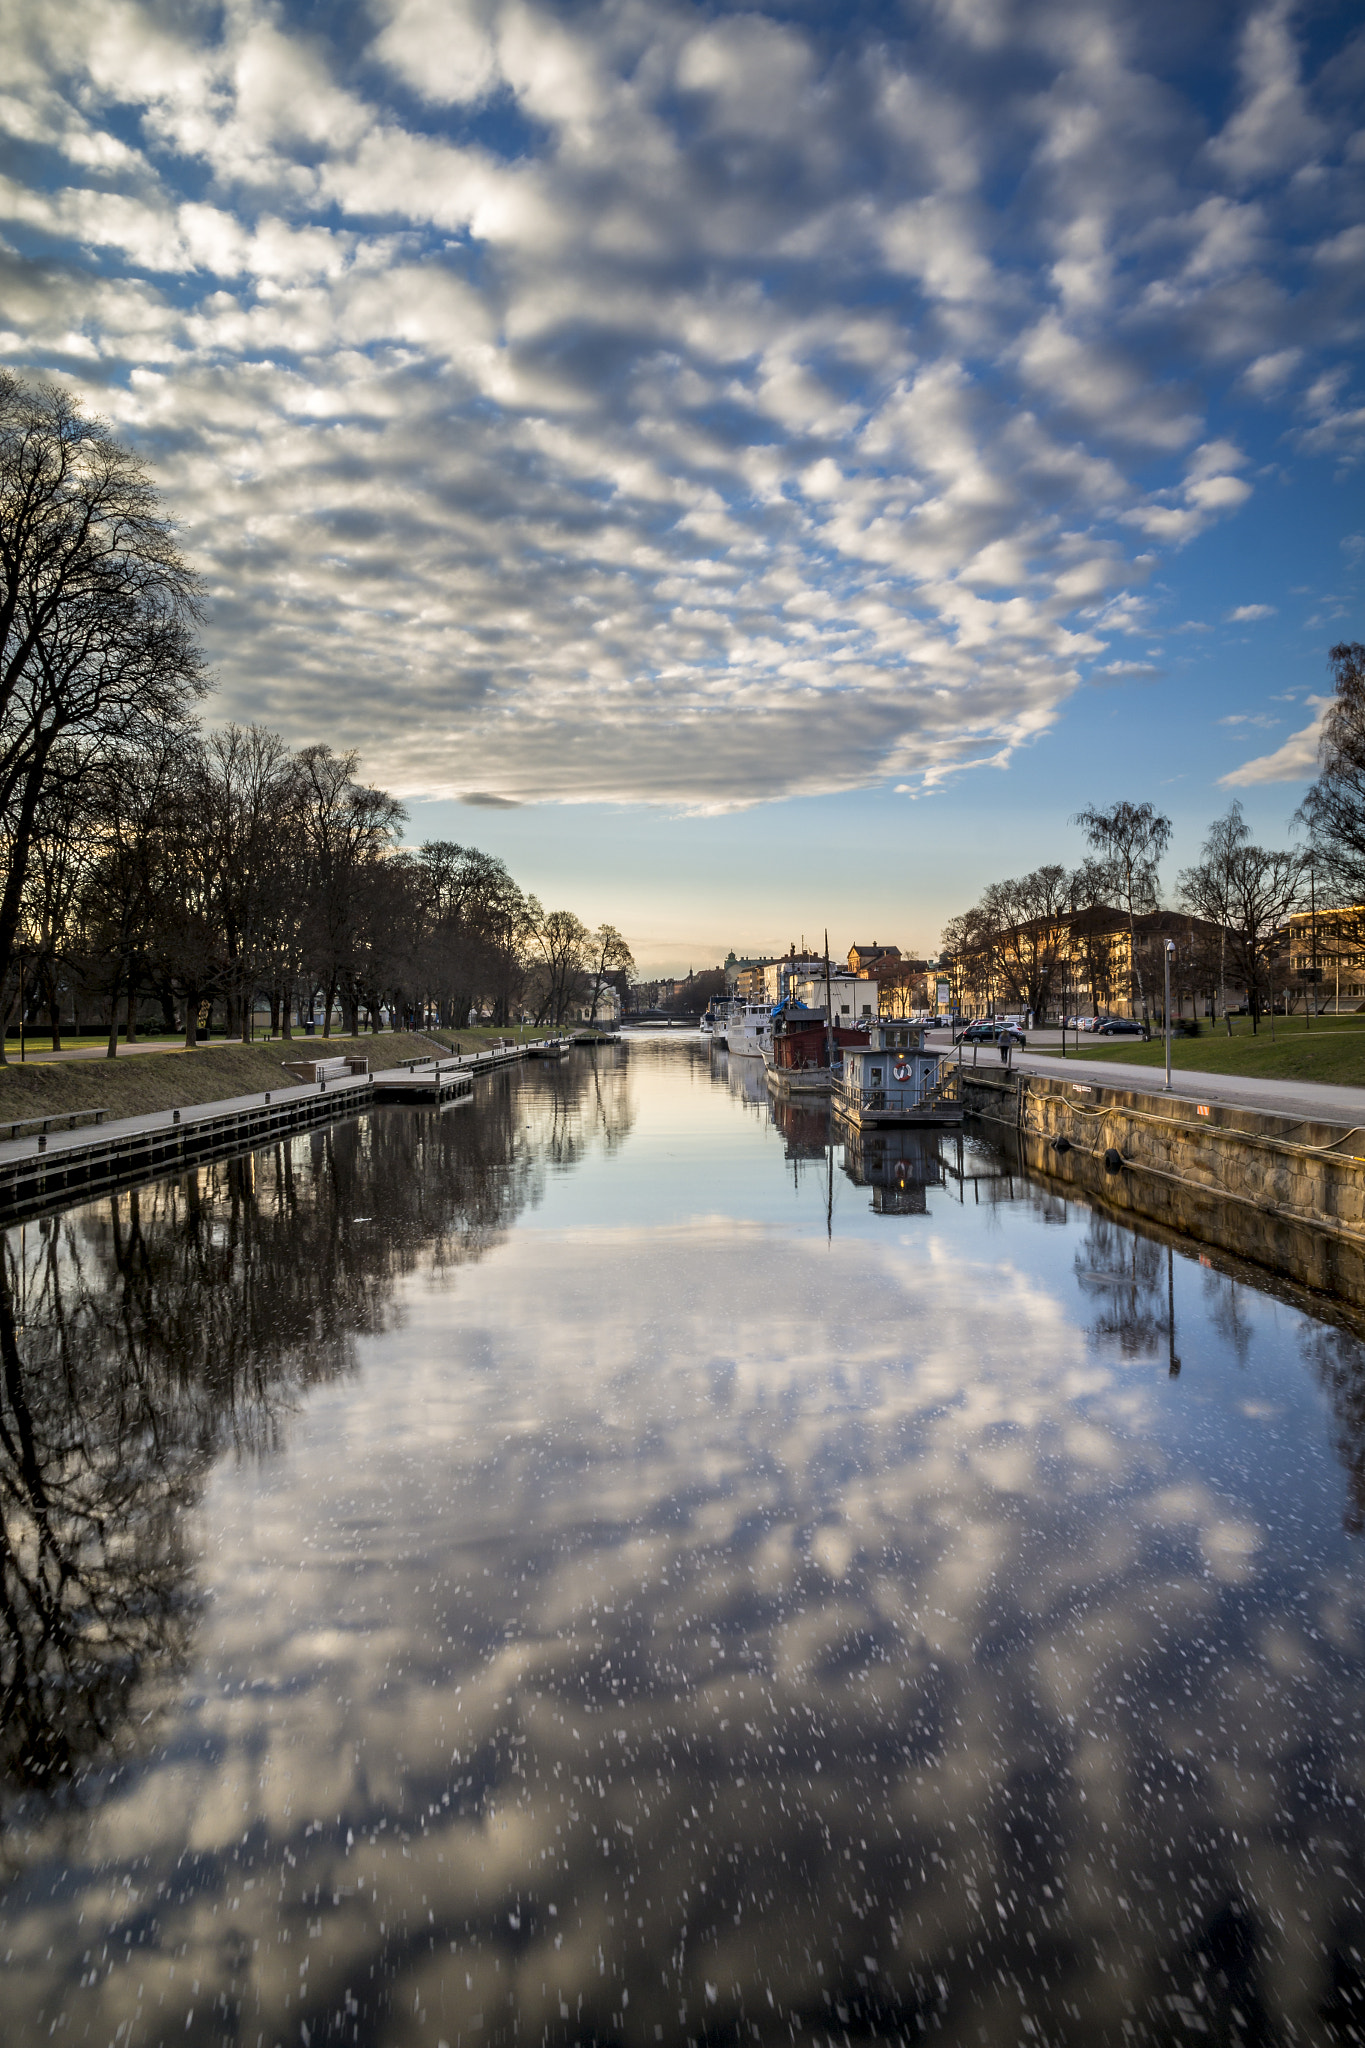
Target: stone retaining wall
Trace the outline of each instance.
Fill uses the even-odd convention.
[[[1030,1170],[1103,1199],[1107,1203],[1267,1267],[1303,1285],[1365,1307],[1365,1131],[1325,1121],[1303,1121],[1150,1093],[1023,1074],[991,1076],[963,1069],[964,1105],[968,1113],[1013,1129]]]

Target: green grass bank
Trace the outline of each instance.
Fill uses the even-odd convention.
[[[387,1032],[374,1036],[319,1038],[295,1037],[292,1041],[216,1042],[197,1049],[150,1052],[116,1059],[13,1063],[0,1070],[0,1127],[17,1120],[104,1108],[112,1119],[188,1107],[294,1084],[281,1063],[350,1052],[367,1056],[373,1071],[394,1066],[405,1060],[432,1057],[437,1051],[429,1037]],[[467,1034],[467,1048],[473,1050],[473,1034]]]
[[[1207,1072],[1211,1074],[1365,1087],[1365,1019],[1353,1015],[1340,1018],[1317,1018],[1307,1030],[1302,1016],[1276,1019],[1273,1040],[1268,1019],[1263,1019],[1259,1033],[1252,1033],[1248,1019],[1236,1018],[1231,1038],[1222,1024],[1205,1026],[1199,1038],[1172,1038],[1172,1070]],[[1133,1039],[1104,1040],[1081,1033],[1078,1047],[1068,1043],[1066,1058],[1129,1064],[1164,1070],[1164,1039],[1155,1033],[1151,1042]],[[1060,1047],[1029,1046],[1031,1052],[1061,1060]]]

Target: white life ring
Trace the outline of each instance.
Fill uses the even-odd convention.
[[[893,1078],[900,1083],[910,1079],[910,1066],[902,1060],[898,1060],[893,1067]]]

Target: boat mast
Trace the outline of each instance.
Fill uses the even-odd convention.
[[[830,963],[827,927],[824,933],[824,953],[825,965],[827,1024],[827,1065],[832,1072],[834,1061],[834,1037]]]

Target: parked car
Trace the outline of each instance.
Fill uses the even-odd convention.
[[[983,1019],[968,1025],[956,1035],[955,1044],[998,1044],[1005,1043],[1022,1050],[1027,1044],[1026,1035],[1015,1025],[997,1020]]]
[[[1104,1020],[1095,1027],[1097,1035],[1143,1037],[1142,1024],[1136,1020],[1128,1018],[1111,1017]]]

